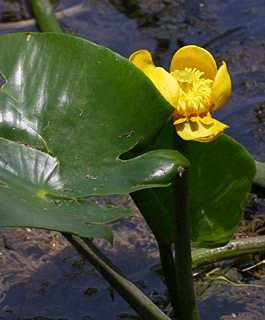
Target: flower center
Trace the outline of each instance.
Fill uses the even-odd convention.
[[[185,68],[185,70],[176,70],[171,73],[178,81],[180,88],[180,95],[179,99],[178,104],[175,111],[175,117],[180,118],[186,117],[187,121],[191,117],[195,116],[195,117],[202,114],[206,115],[210,110],[211,105],[212,107],[212,102],[210,98],[211,93],[211,89],[213,81],[209,79],[205,79],[200,77],[205,73],[195,69],[189,68]]]

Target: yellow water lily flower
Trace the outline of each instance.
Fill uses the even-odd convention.
[[[217,138],[228,126],[212,118],[211,112],[219,109],[225,105],[230,97],[232,85],[230,77],[224,60],[221,66],[218,70],[215,60],[209,51],[194,45],[189,45],[178,50],[173,57],[170,68],[170,73],[160,67],[155,66],[150,52],[146,50],[140,50],[132,54],[129,59],[132,62],[146,74],[165,98],[175,109],[173,116],[174,124],[177,132],[182,139],[187,140],[194,140],[204,142],[208,142]]]

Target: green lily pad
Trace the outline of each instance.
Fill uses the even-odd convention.
[[[46,194],[46,190],[53,192],[56,188],[61,187],[59,176],[59,162],[54,158],[49,155],[38,150],[27,147],[23,145],[1,139],[0,142],[0,201],[1,205],[0,216],[0,224],[5,227],[8,226],[35,227],[54,230],[64,232],[70,232],[82,236],[99,238],[103,238],[112,243],[113,237],[111,230],[105,224],[121,218],[127,218],[134,213],[123,208],[108,206],[104,206],[96,202],[80,199],[61,197],[53,197]]]
[[[203,247],[210,247],[225,244],[232,236],[244,213],[245,206],[247,205],[249,194],[256,171],[255,163],[253,159],[244,147],[231,138],[223,134],[220,138],[207,144],[195,142],[190,142],[190,158],[191,162],[190,177],[190,206],[191,228],[191,237],[194,244]]]
[[[92,228],[100,228],[101,237],[106,230],[104,223],[128,216],[128,211],[121,208],[106,208],[96,203],[79,199],[89,196],[100,195],[121,194],[152,187],[168,186],[180,165],[186,166],[188,161],[175,150],[155,150],[130,159],[124,160],[122,156],[130,150],[139,153],[154,140],[172,115],[173,108],[162,96],[147,77],[126,59],[105,48],[83,39],[63,34],[49,33],[20,33],[0,37],[0,70],[2,77],[0,96],[0,157],[1,217],[0,226],[32,226],[76,233],[83,236],[94,237]]]
[[[191,240],[194,246],[207,247],[215,247],[226,244],[231,238],[243,215],[248,199],[256,169],[254,160],[244,147],[233,139],[224,134],[221,137],[209,143],[189,142],[189,158],[191,165],[189,169],[189,191]],[[142,213],[154,230],[157,237],[162,244],[164,242],[169,243],[174,241],[174,229],[173,219],[174,215],[173,190],[172,186],[165,188],[158,188],[150,190],[142,190],[138,191],[135,200],[140,206],[144,201],[150,205],[142,208]],[[151,148],[174,148],[174,127],[170,123],[163,131]],[[159,227],[163,224],[163,228]]]

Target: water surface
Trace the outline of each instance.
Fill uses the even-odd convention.
[[[168,68],[174,52],[183,45],[194,44],[205,47],[215,56],[219,65],[223,59],[227,62],[233,85],[233,92],[226,107],[216,112],[215,116],[230,126],[226,133],[242,143],[255,159],[265,162],[265,100],[264,96],[265,84],[264,37],[265,31],[264,18],[265,10],[264,1],[258,0],[209,0],[205,1],[141,0],[124,1],[120,0],[94,0],[82,2],[78,0],[57,0],[53,2],[56,12],[61,12],[64,17],[60,21],[66,33],[84,38],[111,49],[128,58],[132,52],[141,49],[148,49],[152,54],[156,64]],[[69,319],[73,320],[138,319],[136,313],[115,293],[90,264],[82,260],[72,247],[68,244],[60,234],[37,229],[3,228],[0,231],[2,238],[0,245],[0,303],[0,319]],[[159,255],[155,239],[141,216],[138,214],[133,218],[116,222],[112,226],[115,237],[115,242],[113,247],[103,241],[96,241],[110,259],[115,263],[149,296],[166,312],[170,313],[162,275],[146,271],[159,262]],[[201,296],[199,303],[202,320],[230,319],[233,312],[239,320],[261,320],[265,313],[264,296],[264,289],[231,288],[219,286]],[[13,32],[32,31],[40,31],[32,19],[32,13],[27,1],[10,1],[0,0],[0,35]],[[265,213],[265,202],[252,194],[248,210],[254,216],[261,216],[263,222]],[[132,207],[133,205],[126,196],[112,197],[113,201]],[[64,9],[72,8],[76,13]]]

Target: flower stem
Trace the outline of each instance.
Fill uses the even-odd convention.
[[[31,5],[34,12],[35,17],[40,28],[42,32],[58,32],[62,33],[63,31],[53,11],[53,9],[50,1],[48,0],[31,0]]]
[[[170,318],[165,314],[150,300],[131,282],[127,278],[118,267],[113,264],[88,238],[80,238],[80,237],[65,233],[63,233],[64,237],[77,249],[82,256],[92,264],[111,285],[115,289],[134,309],[143,319],[158,320],[170,320]]]
[[[168,291],[168,293],[173,311],[176,319],[177,319],[178,306],[177,301],[177,293],[176,274],[174,260],[172,252],[172,246],[169,244],[159,243],[158,241],[160,255],[161,265],[162,263],[162,268],[165,279],[166,284]]]
[[[202,248],[200,249],[196,249],[192,251],[192,259],[194,264],[196,268],[211,264],[218,261],[236,258],[236,257],[240,257],[245,255],[258,253],[260,252],[265,253],[265,236],[257,236],[255,237],[251,237],[232,240],[225,246],[211,249],[206,249]]]
[[[173,182],[173,192],[175,207],[175,219],[174,223],[175,227],[175,256],[178,299],[178,320],[199,320],[200,318],[198,311],[195,297],[192,273],[192,265],[190,241],[189,205],[188,190],[188,172],[184,171],[181,175],[176,177]],[[183,140],[176,135],[175,148],[179,151],[186,157],[188,156],[188,142]]]
[[[168,213],[166,208],[163,203],[160,199],[157,193],[157,189],[145,189],[132,193],[131,196],[135,203],[145,219],[150,228],[154,234],[158,244],[160,254],[160,258],[165,279],[171,304],[175,314],[177,313],[177,296],[176,275],[174,259],[172,251],[172,245],[174,238],[174,231],[171,217]]]
[[[265,188],[265,162],[255,161],[257,171],[254,180],[254,184],[258,185],[260,187]]]

